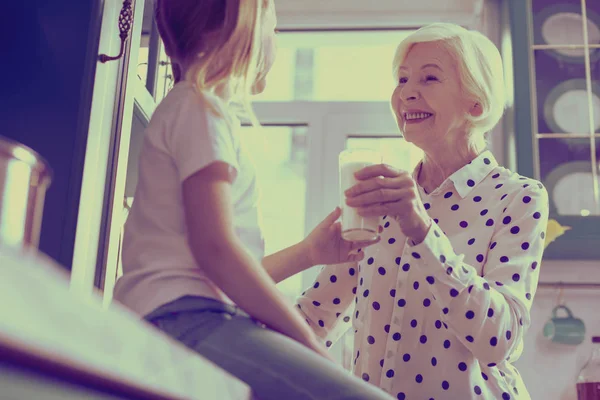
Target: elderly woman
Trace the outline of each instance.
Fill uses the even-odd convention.
[[[359,262],[324,266],[313,286],[299,298],[298,306],[317,334],[330,345],[350,321],[354,330],[353,370],[357,376],[383,389],[398,399],[530,399],[517,369],[512,364],[522,353],[524,335],[530,323],[530,310],[537,284],[548,213],[547,191],[540,183],[499,166],[491,152],[485,149],[485,135],[498,123],[505,106],[502,60],[497,49],[484,35],[451,24],[437,23],[422,28],[404,40],[398,47],[393,68],[398,84],[391,97],[391,104],[404,138],[424,151],[424,158],[412,173],[383,165],[367,167],[356,174],[359,183],[346,192],[346,202],[365,216],[380,216],[381,242],[363,250],[366,256]]]

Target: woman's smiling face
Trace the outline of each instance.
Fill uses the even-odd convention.
[[[461,132],[466,134],[467,113],[472,112],[472,106],[476,103],[467,101],[463,93],[455,59],[440,42],[425,42],[415,44],[409,51],[399,69],[397,86],[392,95],[391,102],[398,124],[406,139],[421,148],[425,148],[432,143],[446,142],[450,145],[450,141],[454,135]]]

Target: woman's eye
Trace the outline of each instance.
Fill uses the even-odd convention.
[[[403,77],[402,76],[399,80],[399,83],[402,84],[406,83],[407,82],[407,78]]]
[[[434,80],[436,81],[438,80],[437,77],[436,77],[432,75],[429,75],[426,77],[426,81]]]

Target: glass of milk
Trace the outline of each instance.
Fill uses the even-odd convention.
[[[345,240],[352,241],[367,241],[376,240],[379,236],[378,230],[379,220],[379,216],[369,217],[363,217],[358,214],[356,209],[346,205],[346,197],[344,192],[359,182],[353,174],[367,166],[382,163],[382,157],[380,153],[374,150],[358,148],[344,150],[340,153],[339,158],[340,201],[342,213],[341,218],[342,236]]]

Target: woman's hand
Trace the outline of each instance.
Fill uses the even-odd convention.
[[[379,164],[366,167],[356,172],[355,177],[359,182],[345,192],[347,205],[357,209],[360,216],[380,216],[389,215],[397,220],[403,233],[417,244],[423,241],[432,223],[420,199],[414,180],[408,172],[396,169],[386,164]]]
[[[313,265],[325,264],[334,264],[355,261],[361,261],[364,257],[364,252],[358,250],[379,242],[379,239],[371,241],[355,242],[346,241],[341,236],[341,226],[340,222],[336,222],[341,214],[341,209],[337,206],[336,209],[331,213],[306,237],[302,243],[305,247],[312,266]]]

